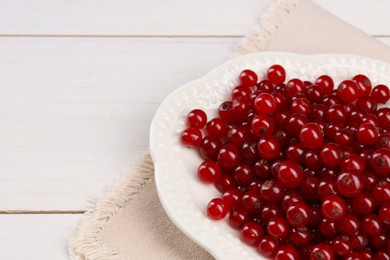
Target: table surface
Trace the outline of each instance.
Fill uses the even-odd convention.
[[[255,26],[259,18],[274,1],[270,0],[220,1],[199,0],[193,1],[159,0],[148,1],[100,0],[69,1],[61,0],[52,1],[0,0],[0,224],[0,259],[68,259],[67,240],[74,235],[84,212],[91,208],[106,188],[116,183],[120,177],[130,169],[135,158],[148,150],[148,130],[153,114],[164,97],[183,83],[197,78],[224,61],[239,40]],[[390,45],[390,0],[314,0],[321,6],[367,33]]]

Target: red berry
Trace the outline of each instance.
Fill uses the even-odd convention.
[[[241,122],[245,120],[247,115],[251,109],[251,101],[249,97],[245,96],[241,96],[233,100],[231,108],[235,119],[235,121]]]
[[[206,132],[208,136],[217,137],[217,138],[221,138],[225,136],[228,130],[227,123],[223,120],[219,118],[215,118],[211,120],[206,124]]]
[[[348,80],[343,80],[339,85],[336,91],[337,95],[338,98],[343,101],[348,103],[351,102],[355,101],[358,97],[358,87],[354,81]]]
[[[242,86],[249,87],[255,86],[258,80],[257,74],[254,71],[247,69],[241,72],[239,76],[240,82]]]
[[[259,137],[262,137],[272,135],[275,127],[273,119],[267,115],[256,115],[251,123],[251,127],[253,134]]]
[[[380,234],[382,228],[381,226],[381,222],[378,216],[374,215],[369,215],[364,217],[363,217],[361,221],[361,229],[362,233],[368,237],[371,237]]]
[[[365,163],[364,159],[360,156],[356,154],[352,154],[350,157],[346,158],[343,159],[340,165],[340,169],[344,171],[345,170],[354,170],[359,173],[361,173],[364,171],[365,167]]]
[[[376,111],[376,114],[379,122],[379,126],[382,127],[390,127],[390,108],[386,107],[383,107]]]
[[[385,148],[380,148],[382,149],[377,149],[372,155],[370,161],[370,165],[373,171],[378,174],[381,175],[386,176],[390,174],[390,150]]]
[[[337,228],[341,234],[348,236],[356,235],[360,228],[360,222],[359,217],[353,214],[346,214],[342,219],[337,222]]]
[[[363,215],[371,214],[375,209],[376,205],[376,203],[373,196],[372,197],[371,193],[364,192],[360,194],[353,198],[352,203],[352,209],[357,213]]]
[[[207,206],[207,215],[212,219],[217,220],[221,219],[225,217],[227,213],[227,210],[223,200],[219,198],[215,198],[211,200]]]
[[[218,156],[218,164],[223,168],[229,170],[236,168],[239,164],[241,160],[241,155],[240,150],[236,145],[230,144],[225,144],[220,150]]]
[[[244,209],[251,213],[259,212],[261,209],[263,203],[260,196],[257,191],[247,191],[242,198],[241,204]]]
[[[349,171],[344,171],[339,174],[336,181],[336,189],[338,193],[346,197],[353,197],[357,195],[362,191],[363,187],[363,181],[361,177],[357,172],[352,170],[347,170]]]
[[[371,82],[367,76],[361,74],[354,76],[352,79],[356,84],[358,87],[358,95],[359,97],[366,96],[370,95],[372,87],[372,86]]]
[[[246,243],[249,245],[253,246],[257,246],[262,238],[264,234],[264,233],[263,229],[261,225],[255,222],[249,222],[245,223],[241,231],[241,239]]]
[[[239,86],[235,87],[232,91],[232,100],[233,100],[241,96],[250,96],[251,92],[252,93],[251,89],[246,86]]]
[[[238,184],[242,186],[246,186],[250,184],[254,179],[255,175],[253,171],[251,166],[247,164],[240,164],[234,171],[233,173]]]
[[[199,167],[197,173],[199,178],[202,182],[209,183],[215,183],[220,179],[221,175],[221,170],[219,166],[219,165],[212,161],[204,161]]]
[[[357,138],[358,138],[359,142],[365,145],[369,145],[373,144],[379,139],[379,135],[377,130],[375,126],[370,123],[365,123],[361,124],[356,134]]]
[[[310,217],[310,209],[306,203],[302,202],[294,202],[288,208],[286,212],[286,218],[289,224],[295,227],[305,226],[309,221]]]
[[[379,211],[379,217],[383,222],[388,221],[386,222],[390,222],[390,204],[386,204],[382,206],[381,207]]]
[[[328,167],[331,168],[338,166],[341,162],[342,158],[342,151],[338,145],[333,143],[328,143],[323,146],[320,152],[320,159],[323,164]]]
[[[341,219],[346,213],[346,203],[340,196],[332,195],[328,197],[322,202],[321,209],[321,211],[325,218],[326,218],[331,221],[336,221]]]
[[[224,191],[222,195],[222,199],[224,200],[225,204],[225,206],[229,209],[236,208],[240,206],[243,195],[243,191],[235,187],[230,187]]]
[[[293,188],[298,187],[303,180],[304,175],[302,170],[298,163],[294,161],[290,160],[285,160],[287,161],[282,162],[278,171],[277,178],[278,180],[284,187],[289,188]]]
[[[277,260],[292,260],[299,259],[299,254],[297,250],[294,247],[290,246],[280,246],[276,254],[274,259]]]
[[[276,110],[276,102],[274,98],[271,94],[265,93],[261,93],[255,98],[254,103],[254,107],[255,111],[259,114],[263,114],[264,115],[272,113]]]
[[[272,179],[268,180],[263,183],[260,190],[260,194],[264,201],[271,203],[276,203],[282,200],[284,196],[284,189],[282,185],[278,182]]]
[[[203,128],[206,124],[207,120],[207,116],[205,112],[202,110],[198,109],[194,109],[188,114],[187,119],[187,123],[190,128]]]
[[[373,88],[371,95],[375,100],[379,103],[385,104],[390,98],[390,91],[388,87],[384,85],[380,84],[382,85],[377,85],[377,86]]]
[[[280,150],[280,144],[276,137],[272,136],[267,136],[259,140],[257,147],[259,156],[264,159],[269,160],[276,158],[279,154]]]
[[[277,239],[281,239],[286,238],[289,232],[289,226],[287,222],[284,218],[278,217],[271,219],[269,223],[268,222],[267,230],[268,234]]]
[[[332,78],[327,75],[323,75],[319,77],[318,77],[315,83],[317,85],[322,88],[325,94],[328,95],[332,92],[334,87],[334,83],[332,79]]]
[[[269,236],[265,236],[260,242],[257,249],[260,254],[266,257],[271,257],[275,255],[278,250],[279,246],[279,242],[275,239]]]
[[[296,98],[290,102],[290,109],[291,113],[300,113],[306,115],[307,115],[311,112],[311,108],[310,103],[306,98]]]
[[[246,210],[242,209],[238,208],[240,209],[233,209],[230,213],[228,222],[233,228],[240,229],[246,223],[247,223],[250,217],[249,213]]]
[[[310,254],[310,260],[333,260],[334,258],[334,252],[331,246],[325,243],[321,243],[314,246],[313,247]]]
[[[317,124],[313,123],[307,123],[301,128],[299,136],[299,139],[302,145],[309,149],[318,149],[322,146],[323,142],[323,135],[322,131]]]
[[[183,131],[181,135],[181,140],[182,144],[190,148],[194,148],[198,147],[201,143],[202,139],[202,134],[200,130],[196,128],[188,128]]]
[[[293,228],[292,229],[289,234],[289,238],[292,244],[296,246],[302,246],[308,244],[312,238],[312,232],[307,228],[303,226],[299,227]]]
[[[379,203],[385,203],[390,202],[390,182],[385,180],[380,180],[379,182],[375,184],[372,190],[372,194],[375,200]]]
[[[348,236],[339,236],[335,238],[334,238],[332,242],[332,247],[334,251],[335,254],[339,256],[346,256],[351,250],[350,240],[349,240]]]
[[[280,65],[277,64],[273,65],[267,70],[267,76],[270,81],[275,84],[280,84],[284,82],[286,78],[286,72],[284,68]]]
[[[235,145],[238,147],[242,147],[245,142],[249,140],[250,136],[250,131],[248,127],[240,125],[236,126],[235,126],[229,129],[226,135],[227,138],[230,143]]]
[[[272,83],[268,80],[264,80],[260,81],[257,85],[257,90],[261,91],[259,92],[271,93],[273,91],[274,87]]]
[[[337,104],[335,104],[326,111],[325,116],[326,120],[330,123],[339,123],[343,124],[347,122],[348,117],[348,113],[345,109],[343,105]]]

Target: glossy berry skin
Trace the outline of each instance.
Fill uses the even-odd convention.
[[[370,96],[365,96],[363,97],[359,97],[356,102],[356,107],[357,107],[362,110],[368,113],[372,113],[376,111],[377,109],[377,103],[375,99]]]
[[[256,213],[260,211],[263,204],[263,202],[260,196],[257,191],[248,191],[243,195],[242,199],[241,204],[244,209],[250,213]]]
[[[349,236],[356,235],[360,228],[360,221],[358,216],[350,213],[348,213],[341,219],[337,222],[337,228],[340,233],[346,236]]]
[[[339,236],[335,238],[334,238],[332,242],[332,247],[334,251],[335,254],[339,256],[345,256],[351,251],[351,247],[350,243],[349,238],[348,236]]]
[[[264,80],[260,81],[257,85],[257,90],[261,92],[267,93],[271,93],[273,91],[274,87],[272,83],[268,80]]]
[[[218,164],[212,161],[204,161],[199,167],[197,171],[198,178],[203,182],[206,183],[215,183],[220,179],[221,175],[221,170]]]
[[[311,215],[309,206],[304,202],[295,202],[290,205],[286,212],[286,218],[288,222],[291,226],[298,227],[307,225],[309,221]]]
[[[308,115],[311,111],[310,102],[305,98],[296,98],[290,102],[290,109],[291,113],[300,113],[306,115]]]
[[[300,227],[292,228],[289,234],[289,239],[292,244],[296,246],[301,246],[305,245],[310,242],[310,241],[312,238],[312,232],[306,227],[302,226]]]
[[[235,121],[241,122],[245,120],[247,115],[251,109],[251,101],[249,97],[245,96],[241,96],[233,100],[232,105],[232,110]]]
[[[280,202],[283,198],[285,193],[284,188],[280,183],[272,179],[273,180],[268,180],[263,183],[260,190],[260,194],[264,201],[268,202],[269,203],[276,203]]]
[[[306,167],[312,170],[316,170],[321,168],[322,164],[321,159],[320,161],[319,151],[309,151],[305,153],[304,164],[305,162]]]
[[[279,155],[280,149],[280,144],[277,138],[273,136],[267,136],[259,140],[257,147],[258,155],[262,158],[268,160],[274,159],[275,158]]]
[[[239,207],[241,203],[242,198],[244,193],[239,189],[235,187],[229,187],[223,192],[222,196],[223,202],[224,200],[225,206],[229,209],[231,209]]]
[[[333,248],[329,245],[325,243],[321,243],[314,246],[313,245],[310,255],[310,260],[334,260],[334,253]]]
[[[258,114],[262,114],[264,115],[272,113],[276,110],[276,102],[274,98],[271,94],[266,93],[261,93],[255,98],[253,106],[255,110]]]
[[[380,84],[382,85],[377,85],[377,86],[373,88],[371,95],[378,103],[385,104],[390,98],[390,91],[388,87],[384,85]]]
[[[299,259],[299,254],[297,250],[294,247],[290,246],[280,246],[276,254],[274,259],[277,260],[292,260]]]
[[[243,227],[241,231],[241,237],[242,241],[249,245],[253,246],[257,246],[262,238],[264,234],[264,233],[263,229],[261,225],[255,222],[247,222]]]
[[[320,87],[316,85],[312,85],[305,89],[305,96],[309,99],[311,103],[320,103],[322,100],[324,96],[324,90]]]
[[[376,206],[376,202],[372,194],[367,192],[364,192],[354,197],[352,201],[352,209],[358,214],[362,215],[366,215],[370,214],[374,211]]]
[[[353,170],[359,173],[363,173],[365,169],[365,163],[364,159],[360,156],[356,154],[352,154],[350,157],[346,158],[343,159],[340,165],[340,169],[343,171],[348,170]]]
[[[267,70],[267,74],[268,80],[275,84],[280,84],[284,82],[286,78],[286,72],[284,68],[280,65],[277,64],[273,65]]]
[[[232,144],[236,145],[237,147],[242,148],[243,144],[250,139],[250,131],[248,127],[241,125],[236,125],[238,126],[231,127],[228,131],[226,135],[227,138],[229,143]]]
[[[385,203],[390,202],[390,182],[385,180],[379,180],[374,186],[372,190],[372,195],[376,202],[377,201],[379,203]]]
[[[227,123],[223,120],[219,118],[215,118],[211,120],[206,124],[206,132],[208,136],[216,137],[217,138],[221,138],[225,136],[228,130],[228,128]]]
[[[379,212],[379,214],[378,214],[381,221],[386,222],[384,221],[390,222],[390,204],[386,204],[382,206],[381,205]]]
[[[253,119],[251,123],[251,129],[253,134],[259,137],[269,136],[273,134],[275,127],[274,121],[270,116],[266,115],[256,115]]]
[[[304,93],[305,87],[304,88],[304,84],[300,79],[296,78],[292,78],[294,79],[289,80],[286,85],[287,89],[287,92],[290,97],[293,97],[299,94],[300,94]]]
[[[376,115],[378,119],[380,128],[381,127],[389,127],[390,125],[390,108],[386,107],[382,107],[384,108],[381,108],[376,111]]]
[[[205,112],[203,110],[197,109],[195,109],[191,111],[190,112],[187,116],[187,125],[191,128],[199,128],[197,129],[203,128],[206,124],[207,120],[207,116]]]
[[[299,142],[292,144],[286,148],[286,157],[291,160],[295,161],[300,164],[303,163],[306,150]]]
[[[372,86],[371,82],[367,76],[360,74],[358,74],[352,78],[352,81],[354,81],[358,87],[358,96],[361,97],[365,96],[369,96],[371,92]]]
[[[326,120],[330,123],[339,123],[343,124],[347,122],[348,117],[348,113],[342,105],[338,104],[336,104],[328,109],[325,114],[325,116]]]
[[[246,186],[250,184],[254,179],[255,175],[253,170],[251,166],[243,163],[244,164],[240,164],[237,168],[235,168],[233,172],[235,179],[239,185],[244,186]]]
[[[361,144],[368,145],[374,144],[379,138],[379,135],[376,127],[370,123],[364,123],[360,125],[358,130],[356,134],[357,138]]]
[[[341,100],[345,102],[350,103],[354,101],[358,98],[358,87],[354,81],[348,80],[344,80],[339,84],[337,89],[336,91],[337,97]]]
[[[328,167],[331,168],[338,166],[341,162],[342,158],[342,151],[338,145],[334,143],[330,143],[323,145],[323,146],[320,152],[320,159],[323,164]]]
[[[181,135],[181,141],[184,146],[191,148],[195,148],[199,146],[201,144],[202,140],[202,134],[200,130],[196,128],[188,128],[184,130]]]
[[[373,215],[369,215],[362,218],[361,223],[361,232],[368,237],[379,235],[382,229],[381,222],[378,216],[371,214]]]
[[[286,124],[286,128],[289,134],[290,134],[293,136],[298,136],[302,127],[309,122],[308,118],[304,115],[299,113],[296,113],[291,115]]]
[[[229,217],[228,222],[230,226],[237,229],[241,229],[242,228],[244,224],[248,222],[250,217],[249,213],[245,210],[240,208],[236,209],[233,209],[230,214]]]
[[[241,154],[240,150],[236,145],[230,144],[225,144],[220,150],[218,156],[218,164],[223,168],[229,170],[231,170],[237,167],[241,161]]]
[[[289,226],[287,222],[284,218],[280,217],[276,217],[276,218],[271,219],[267,226],[267,230],[268,234],[277,239],[283,239],[287,237],[289,232]]]
[[[255,86],[258,80],[258,76],[257,75],[254,71],[247,69],[248,70],[244,70],[240,73],[239,78],[241,85],[246,87],[250,87]]]
[[[286,192],[282,200],[282,208],[285,212],[293,203],[301,201],[304,201],[303,197],[296,191],[289,191],[287,192]]]
[[[260,219],[262,222],[263,223],[267,223],[273,218],[278,217],[282,217],[283,215],[282,209],[276,204],[267,204],[265,205],[264,205],[260,213]]]
[[[265,236],[260,242],[257,248],[258,252],[263,256],[267,257],[271,257],[275,255],[279,247],[279,243],[277,240],[270,236]]]
[[[322,218],[319,223],[319,224],[318,228],[322,236],[323,236],[326,238],[332,238],[337,235],[337,231],[335,222],[333,222],[324,218]]]
[[[322,203],[321,207],[321,211],[324,217],[329,220],[332,221],[337,221],[344,217],[346,213],[346,204],[344,200],[339,196],[335,195],[328,196]]]
[[[318,77],[315,83],[317,85],[322,88],[324,92],[326,95],[330,95],[332,93],[334,86],[334,82],[332,78],[327,75],[323,75],[319,77]]]
[[[277,176],[278,181],[285,187],[288,188],[294,188],[299,186],[303,180],[304,176],[303,172],[301,168],[297,162],[291,160],[287,160],[283,162],[282,162],[278,171]]]
[[[319,126],[315,123],[306,123],[301,129],[299,135],[299,139],[302,145],[307,148],[310,149],[318,149],[322,146],[323,142],[323,135],[322,131]]]
[[[375,150],[371,157],[370,162],[371,169],[376,173],[380,175],[386,176],[390,175],[390,150],[385,148],[383,148]]]
[[[227,210],[225,204],[223,200],[219,198],[214,198],[208,203],[207,208],[207,214],[211,219],[215,220],[219,220],[225,217],[227,213]]]
[[[361,175],[359,174],[355,171],[351,170],[347,170],[340,173],[337,178],[336,183],[336,189],[338,193],[346,197],[353,197],[359,194],[363,189],[363,181]]]
[[[222,119],[228,123],[234,122],[235,120],[233,112],[232,107],[233,102],[231,101],[225,101],[220,105],[218,109],[218,113],[221,119]]]
[[[207,136],[200,142],[199,152],[203,159],[216,161],[218,156],[218,154],[222,145],[221,146],[221,142],[218,138]]]

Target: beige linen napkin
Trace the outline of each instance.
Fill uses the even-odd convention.
[[[138,163],[134,172],[117,187],[103,198],[92,212],[87,213],[86,219],[82,222],[78,234],[70,243],[70,253],[73,259],[171,259],[214,259],[210,255],[194,243],[178,230],[167,217],[158,199],[153,174],[153,164],[148,154]],[[375,58],[390,62],[390,48],[380,43],[325,11],[308,0],[283,0],[276,3],[264,16],[261,23],[252,35],[245,38],[238,46],[233,56],[258,51],[286,51],[302,53],[351,53]]]

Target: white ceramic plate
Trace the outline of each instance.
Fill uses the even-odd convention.
[[[368,75],[373,84],[383,83],[389,85],[390,81],[390,65],[371,59],[357,56],[333,54],[327,54],[307,56],[288,53],[279,53],[263,52],[243,56],[229,61],[218,67],[205,76],[180,87],[168,96],[159,107],[152,122],[150,136],[150,150],[155,165],[156,185],[161,202],[171,220],[189,237],[213,255],[216,259],[262,259],[254,248],[248,246],[240,241],[237,231],[230,227],[226,220],[218,221],[212,221],[205,215],[205,207],[209,200],[220,195],[214,186],[202,184],[196,177],[196,170],[202,160],[196,151],[182,146],[179,141],[181,131],[185,129],[185,119],[189,111],[196,108],[200,108],[206,111],[209,119],[217,115],[217,108],[222,101],[228,99],[233,88],[238,85],[238,75],[244,69],[253,69],[262,79],[268,66],[276,63],[285,66],[287,73],[287,79],[295,77],[313,81],[320,75],[327,74],[334,78],[336,84],[342,80],[360,73]]]

